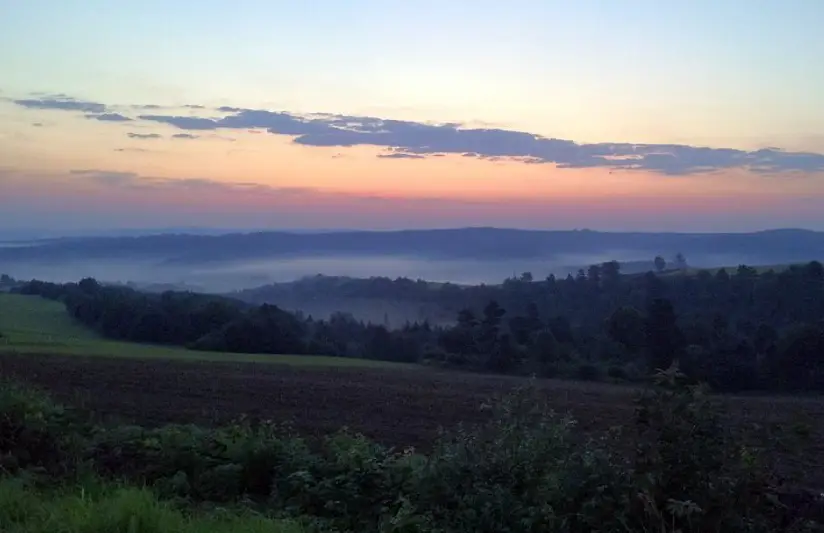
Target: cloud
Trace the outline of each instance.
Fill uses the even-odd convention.
[[[213,119],[193,117],[154,115],[141,115],[137,118],[147,121],[151,121],[169,124],[180,129],[193,130],[215,130],[217,128]]]
[[[58,94],[45,98],[23,99],[12,100],[16,105],[32,109],[58,110],[73,111],[81,111],[91,113],[104,113],[107,107],[101,103],[79,100],[62,94]]]
[[[426,157],[418,154],[405,153],[399,152],[384,154],[380,154],[377,156],[378,158],[397,159],[422,159]]]
[[[77,169],[68,171],[70,175],[82,177],[83,179],[100,184],[122,186],[136,183],[140,178],[138,174],[133,172],[105,171],[94,169]]]
[[[96,169],[74,169],[68,173],[76,179],[81,179],[89,183],[122,188],[139,189],[185,190],[193,192],[200,191],[205,192],[212,191],[224,193],[241,192],[250,192],[258,194],[291,194],[316,193],[317,189],[298,187],[274,187],[255,183],[243,182],[225,182],[202,178],[183,178],[177,179],[146,176],[137,173]]]
[[[39,122],[32,123],[32,126],[35,127],[43,127],[44,125],[44,124],[40,122]]]
[[[200,138],[198,137],[200,136],[191,134],[183,133],[179,133],[181,134],[176,134],[172,135],[173,140],[174,139],[195,139]]]
[[[390,148],[394,153],[378,155],[384,158],[416,158],[449,154],[457,154],[498,161],[511,159],[526,163],[550,163],[562,168],[598,168],[644,170],[671,175],[681,175],[737,168],[743,168],[762,173],[787,171],[824,172],[824,154],[791,152],[773,149],[751,151],[672,144],[605,143],[581,144],[568,140],[549,138],[526,132],[496,128],[465,128],[458,124],[435,124],[365,117],[319,114],[306,117],[288,113],[223,107],[218,109],[228,114],[218,118],[203,118],[168,115],[142,115],[142,120],[164,123],[184,130],[264,129],[271,134],[292,136],[295,143],[307,146],[328,147],[348,147],[366,145]]]
[[[117,152],[128,152],[143,153],[152,152],[154,151],[148,149],[142,148],[115,148],[114,151]]]
[[[128,137],[136,139],[159,139],[163,137],[159,134],[153,133],[146,134],[129,132],[127,135]]]
[[[221,115],[211,118],[164,114],[141,114],[138,120],[164,124],[186,131],[207,131],[224,130],[265,131],[273,135],[289,136],[295,144],[317,147],[334,147],[373,146],[390,150],[377,157],[393,159],[416,159],[453,154],[493,161],[516,161],[525,164],[552,164],[562,169],[583,168],[601,168],[613,170],[638,170],[667,175],[682,175],[711,172],[728,169],[743,169],[762,174],[789,172],[824,172],[824,152],[790,152],[774,148],[751,151],[719,147],[706,147],[675,144],[599,143],[587,144],[498,127],[470,127],[455,123],[440,124],[323,113],[301,115],[288,112],[221,106],[213,110]],[[19,105],[30,108],[81,111],[95,114],[99,121],[107,107],[100,103],[80,101],[64,95],[52,95],[38,99],[14,100]],[[150,139],[159,138],[160,134],[128,134],[134,138]],[[206,109],[196,103],[182,106],[191,109]],[[165,109],[161,106],[144,105],[140,109]]]
[[[102,114],[94,114],[86,115],[86,118],[91,119],[107,122],[125,122],[134,120],[118,113],[104,113]]]

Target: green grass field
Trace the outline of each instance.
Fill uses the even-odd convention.
[[[211,512],[186,513],[167,502],[161,501],[146,488],[109,485],[98,482],[88,482],[83,485],[61,488],[34,488],[32,483],[22,479],[6,478],[0,480],[0,530],[4,533],[92,533],[113,532],[158,533],[299,533],[304,530],[296,523],[286,520],[274,520],[243,510],[215,510]]]
[[[0,349],[0,353],[74,355],[136,358],[267,363],[307,366],[319,366],[376,367],[406,369],[422,367],[411,365],[361,359],[302,355],[236,354],[192,351],[183,348],[138,344],[104,339],[70,317],[62,304],[35,296],[29,296],[0,293]]]

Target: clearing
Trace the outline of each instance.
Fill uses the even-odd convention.
[[[132,343],[105,339],[72,318],[61,303],[33,296],[0,293],[0,349],[0,353],[77,355],[131,358],[270,363],[285,365],[316,366],[380,367],[385,368],[420,369],[418,365],[413,365],[361,359],[302,355],[238,354],[194,351],[183,348]]]

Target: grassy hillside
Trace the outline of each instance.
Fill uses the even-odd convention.
[[[345,366],[411,368],[421,368],[416,366],[361,359],[313,356],[287,355],[259,355],[216,353],[192,351],[181,348],[147,345],[107,340],[73,320],[60,303],[38,297],[0,293],[0,353],[47,354],[188,360],[255,362],[310,366]]]

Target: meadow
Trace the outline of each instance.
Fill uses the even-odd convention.
[[[35,354],[97,356],[147,359],[262,363],[304,366],[336,367],[340,366],[414,369],[418,366],[363,359],[296,355],[267,355],[239,354],[193,351],[182,348],[115,341],[103,338],[70,317],[61,303],[33,296],[0,293],[0,353],[15,354]]]

